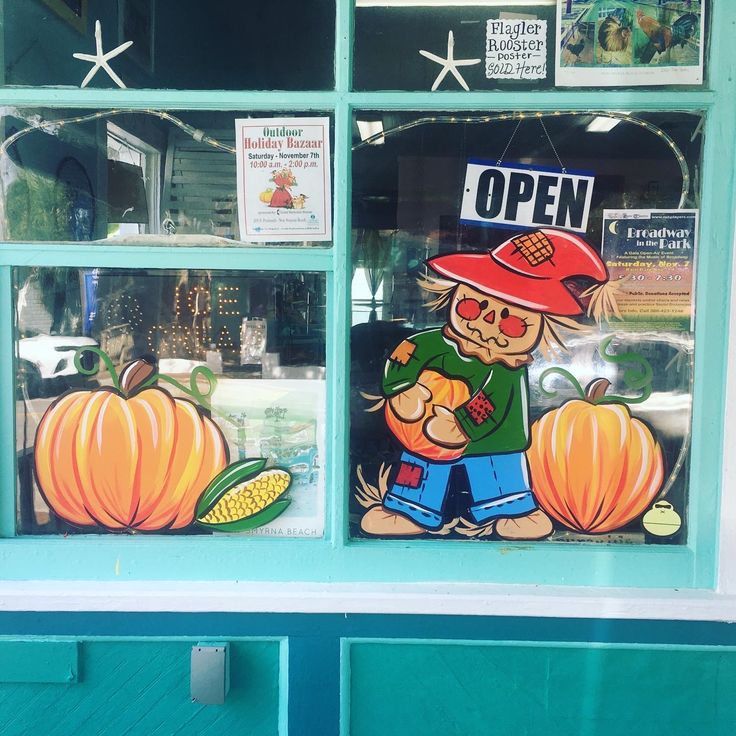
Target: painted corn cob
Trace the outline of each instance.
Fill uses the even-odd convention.
[[[281,498],[291,484],[291,475],[286,471],[279,468],[265,469],[266,460],[261,458],[242,461],[229,466],[211,482],[200,500],[197,510],[197,522],[201,525],[217,531],[244,531],[261,526],[271,521],[284,511],[291,500]]]

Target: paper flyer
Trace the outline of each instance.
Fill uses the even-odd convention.
[[[624,326],[634,329],[650,329],[692,331],[694,316],[695,255],[698,223],[698,210],[604,210],[602,246],[602,257],[609,271],[611,283],[620,282],[616,300]]]
[[[706,0],[557,0],[556,86],[582,86],[695,85],[703,83],[703,49]]]
[[[325,491],[325,381],[312,379],[266,379],[247,381],[254,388],[245,390],[243,380],[219,378],[212,400],[212,406],[220,416],[228,417],[232,421],[219,423],[229,443],[231,460],[261,457],[268,459],[268,467],[278,467],[288,471],[293,479],[287,493],[291,501],[285,512],[269,523],[244,533],[249,536],[268,537],[322,537],[324,533]],[[236,429],[232,419],[243,420]]]
[[[327,241],[331,240],[331,199],[329,117],[309,118],[252,118],[236,120],[236,135],[240,239],[251,242],[282,242]]]

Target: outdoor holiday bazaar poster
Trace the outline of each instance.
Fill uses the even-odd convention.
[[[703,0],[557,0],[556,85],[561,86],[611,86],[703,84],[703,49],[705,38],[705,18],[707,1]]]
[[[604,210],[602,257],[608,269],[611,282],[621,284],[616,299],[624,325],[634,329],[692,330],[694,314],[694,268],[698,221],[698,210]]]
[[[240,232],[241,239],[252,242],[280,242],[329,241],[331,237],[331,206],[329,117],[315,118],[253,118],[236,120],[236,132],[238,175],[238,201]]]

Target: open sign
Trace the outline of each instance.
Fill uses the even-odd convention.
[[[496,164],[472,159],[467,165],[460,219],[463,223],[505,228],[523,228],[556,227],[582,233],[586,232],[592,199],[594,180],[592,172],[562,170],[543,167],[533,167],[520,164]]]

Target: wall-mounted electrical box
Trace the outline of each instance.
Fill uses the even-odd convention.
[[[224,703],[230,687],[229,676],[229,644],[221,642],[210,642],[206,643],[199,643],[191,648],[191,670],[190,687],[192,702],[208,705],[219,705]]]

